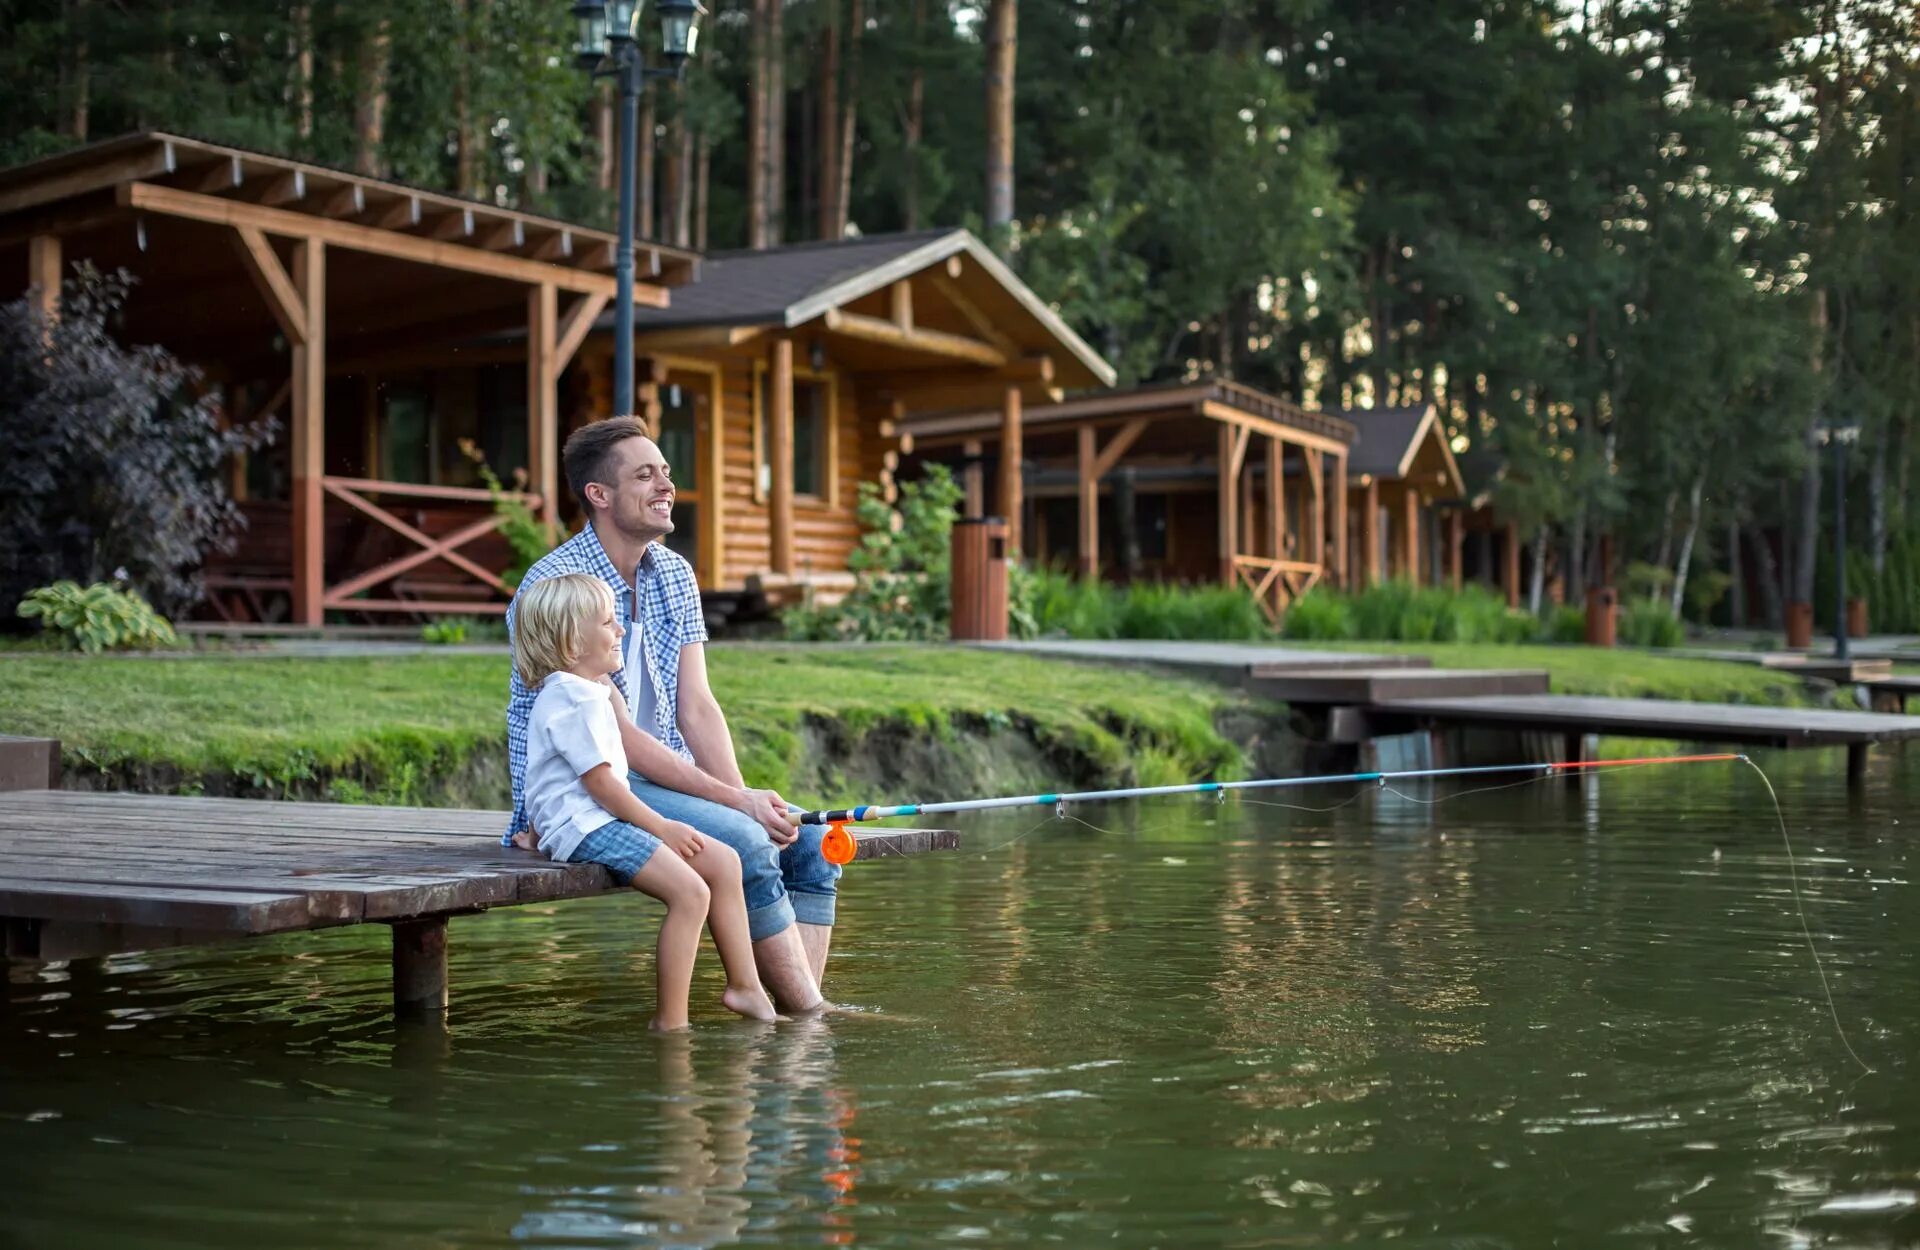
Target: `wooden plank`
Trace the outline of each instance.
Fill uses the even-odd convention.
[[[313,924],[307,899],[299,894],[161,887],[49,882],[0,875],[0,916],[73,921],[95,924],[129,924],[230,933],[262,934],[307,929]]]
[[[1098,476],[1095,471],[1096,459],[1095,430],[1090,424],[1078,428],[1078,472],[1077,476],[1079,573],[1082,578],[1090,580],[1097,578],[1099,571],[1098,494]]]
[[[60,749],[58,740],[0,734],[0,792],[51,790],[59,785],[60,767]]]
[[[305,346],[308,337],[305,303],[300,292],[261,231],[249,226],[239,226],[234,231],[235,248],[247,271],[292,346]]]
[[[317,628],[324,616],[324,510],[326,339],[326,272],[324,243],[311,237],[296,241],[292,284],[297,292],[305,336],[292,350],[292,420],[289,438],[292,464],[292,595],[294,620]]]
[[[1779,708],[1645,699],[1536,695],[1391,700],[1378,705],[1380,713],[1451,724],[1514,725],[1543,729],[1704,742],[1735,743],[1781,747],[1810,747],[1920,738],[1920,717],[1812,709]]]
[[[559,288],[584,293],[616,294],[613,276],[485,250],[463,244],[430,239],[340,220],[203,195],[148,183],[122,183],[117,192],[121,206],[227,226],[248,225],[285,237],[314,239],[351,250],[509,280],[531,283],[551,282]],[[634,283],[634,303],[663,308],[669,300],[666,289],[643,282]]]
[[[823,318],[823,325],[830,332],[850,338],[999,369],[1011,360],[1007,353],[986,342],[956,334],[922,328],[904,328],[886,319],[829,308]]]
[[[0,192],[0,215],[112,187],[128,180],[162,176],[173,173],[176,168],[175,148],[171,142],[162,142],[156,147],[135,152],[104,163],[84,166],[61,175],[40,178]]]
[[[1547,694],[1550,688],[1549,675],[1543,670],[1502,669],[1490,670],[1403,669],[1399,668],[1292,672],[1251,678],[1247,687],[1257,695],[1295,704],[1326,705],[1334,704],[1373,705],[1389,700],[1477,695],[1518,695]]]
[[[60,237],[52,234],[34,234],[28,241],[28,281],[41,316],[50,321],[58,312],[61,298],[63,271],[63,245]]]
[[[540,513],[550,523],[558,521],[558,462],[559,454],[558,415],[557,306],[558,290],[552,283],[541,283],[528,290],[527,384],[529,455],[532,488],[541,498]]]
[[[772,476],[770,505],[771,543],[771,569],[776,573],[790,575],[795,571],[793,544],[793,454],[794,440],[793,417],[793,341],[783,336],[772,342],[770,368],[771,429],[770,462]]]
[[[1023,473],[1024,449],[1023,393],[1017,384],[1004,387],[1001,402],[999,496],[1000,511],[1007,525],[1007,554],[1017,560],[1023,551],[1021,528],[1024,508],[1024,486]]]

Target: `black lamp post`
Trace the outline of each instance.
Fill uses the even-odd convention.
[[[616,262],[614,403],[616,412],[631,411],[634,397],[633,339],[634,209],[634,169],[637,162],[637,103],[647,80],[654,78],[678,79],[697,47],[699,17],[705,11],[696,0],[655,0],[656,15],[661,27],[664,67],[645,67],[636,31],[640,0],[579,0],[570,7],[578,26],[575,62],[594,77],[615,77],[619,85],[619,187]]]
[[[1834,637],[1836,660],[1845,661],[1850,659],[1847,614],[1847,485],[1846,470],[1847,446],[1858,439],[1861,429],[1857,426],[1826,426],[1817,431],[1818,442],[1834,447],[1835,544],[1834,548],[1836,580]]]

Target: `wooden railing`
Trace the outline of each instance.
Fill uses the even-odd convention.
[[[462,553],[460,549],[499,529],[503,519],[494,511],[494,495],[483,489],[408,484],[366,479],[330,476],[323,479],[324,492],[407,540],[417,549],[326,588],[322,602],[327,609],[373,612],[410,612],[503,613],[514,590],[497,573]],[[437,559],[468,575],[500,598],[451,599],[363,598],[357,596]],[[484,504],[486,514],[447,533],[435,536],[411,524],[368,498],[375,495],[450,503]],[[502,496],[539,510],[540,496],[508,491]]]
[[[1311,589],[1324,574],[1324,565],[1309,561],[1283,560],[1236,554],[1231,561],[1236,578],[1247,585],[1269,621],[1277,624],[1290,604]]]

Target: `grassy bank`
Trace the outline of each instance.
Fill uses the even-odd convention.
[[[1487,669],[1545,669],[1550,673],[1552,692],[1565,694],[1651,698],[1787,706],[1811,706],[1819,702],[1804,679],[1758,666],[1627,649],[1608,649],[1573,646],[1447,643],[1343,642],[1306,642],[1290,640],[1285,646],[1382,654],[1416,654],[1430,656],[1436,668]]]
[[[189,657],[167,659],[14,657],[0,660],[0,732],[58,738],[74,779],[141,789],[402,802],[498,804],[504,802],[505,657],[501,655],[425,655],[372,659]],[[809,803],[850,799],[843,788],[927,777],[937,790],[992,778],[1147,784],[1244,774],[1249,761],[1220,727],[1235,718],[1257,718],[1260,709],[1238,694],[1197,682],[945,647],[869,646],[839,648],[717,645],[709,651],[712,680],[732,723],[747,778]]]

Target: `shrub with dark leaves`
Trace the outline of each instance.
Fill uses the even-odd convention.
[[[210,550],[230,550],[242,518],[224,488],[223,469],[231,454],[264,445],[273,435],[269,424],[229,431],[220,428],[215,397],[202,391],[197,372],[157,346],[124,346],[110,329],[131,285],[126,274],[104,276],[83,266],[64,289],[58,316],[46,319],[32,295],[0,307],[0,493],[0,622],[16,618],[19,601],[29,590],[66,578],[85,585],[120,578],[170,616],[202,598],[200,567]]]

